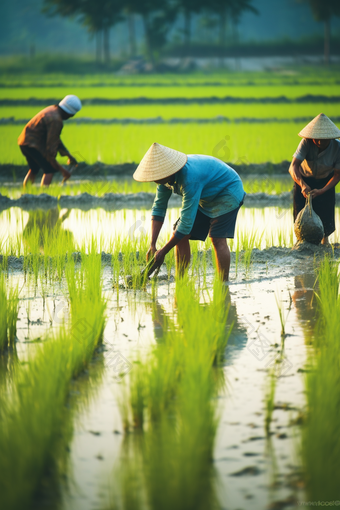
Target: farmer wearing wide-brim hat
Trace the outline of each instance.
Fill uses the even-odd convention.
[[[304,206],[309,192],[313,199],[313,208],[322,220],[325,235],[321,244],[328,244],[328,236],[335,231],[335,221],[334,217],[335,205],[335,186],[340,180],[340,143],[338,139],[340,135],[340,131],[334,123],[325,115],[321,113],[310,122],[299,134],[303,139],[294,154],[289,172],[295,182],[294,187],[294,221]]]
[[[69,152],[62,142],[60,136],[63,126],[63,121],[72,117],[81,110],[82,105],[80,99],[74,95],[68,95],[57,105],[49,106],[41,111],[30,120],[23,130],[18,139],[19,146],[29,165],[29,170],[24,180],[24,188],[28,182],[33,183],[40,169],[44,170],[41,182],[41,186],[47,186],[51,183],[54,174],[58,171],[62,173],[64,180],[67,180],[71,174],[59,164],[56,158],[58,152],[63,156],[69,157],[69,164],[76,165],[77,161]]]
[[[154,270],[162,264],[167,253],[175,246],[175,256],[177,272],[182,273],[187,267],[190,261],[190,250],[189,239],[205,241],[209,233],[215,252],[218,272],[221,279],[227,281],[229,276],[230,254],[226,239],[234,237],[236,219],[245,195],[241,179],[232,168],[217,158],[203,155],[188,155],[173,149],[154,143],[145,155],[134,174],[134,179],[141,182],[154,182],[158,184],[156,196],[152,209],[152,230],[151,243],[147,257],[154,253],[155,257]],[[174,226],[174,232],[171,238],[162,248],[157,251],[156,245],[159,234],[163,224],[169,199],[173,192],[182,196],[182,207],[179,219]]]

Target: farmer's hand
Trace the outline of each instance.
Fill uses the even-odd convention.
[[[322,189],[314,189],[312,190],[311,190],[310,194],[312,198],[316,198],[316,197],[321,195],[323,194]]]
[[[146,255],[146,260],[149,261],[154,255],[157,252],[156,245],[151,245]]]
[[[71,173],[67,170],[62,167],[63,169],[61,173],[62,173],[63,178],[63,182],[64,182],[70,178],[71,177]]]
[[[76,159],[72,156],[70,154],[68,161],[68,165],[74,165],[74,166],[78,165],[78,163]]]
[[[307,198],[309,192],[311,192],[311,189],[307,184],[303,183],[301,187],[301,191],[304,197]]]
[[[153,268],[154,270],[161,266],[163,264],[166,253],[162,250],[164,249],[161,249],[157,251],[154,256],[155,257],[154,260]]]

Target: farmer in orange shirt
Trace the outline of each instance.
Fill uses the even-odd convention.
[[[40,167],[44,171],[40,186],[48,186],[51,182],[53,178],[53,174],[60,171],[66,181],[71,175],[69,171],[63,168],[56,160],[57,153],[59,152],[61,156],[68,156],[68,163],[74,165],[78,164],[76,160],[69,152],[62,142],[60,136],[63,126],[63,121],[73,117],[82,107],[80,99],[76,96],[72,95],[68,95],[57,105],[50,106],[46,108],[33,117],[25,127],[18,139],[19,146],[29,165],[29,170],[24,180],[23,184],[24,188],[29,180],[33,184]]]

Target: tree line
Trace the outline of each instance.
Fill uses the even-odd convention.
[[[237,38],[237,28],[244,13],[248,11],[256,15],[260,14],[253,4],[253,0],[161,0],[98,0],[43,0],[43,12],[49,16],[57,15],[74,18],[80,22],[96,40],[96,55],[99,62],[103,53],[106,64],[110,59],[110,30],[118,23],[126,21],[130,48],[130,55],[134,57],[137,53],[136,22],[136,15],[140,16],[143,22],[145,47],[148,58],[153,63],[167,41],[168,34],[180,15],[183,20],[183,43],[185,51],[189,56],[192,37],[192,21],[193,15],[204,14],[213,14],[218,21],[218,37],[221,48],[226,45],[228,23],[232,26],[235,41]],[[330,21],[333,16],[340,16],[340,0],[295,0],[300,2],[308,3],[316,20],[324,22],[325,30],[325,57],[327,62],[329,57]]]
[[[154,62],[156,56],[166,43],[169,32],[180,14],[184,21],[183,33],[184,31],[183,43],[189,53],[192,36],[192,15],[205,12],[217,15],[219,24],[219,43],[224,46],[226,41],[227,25],[228,20],[236,27],[239,23],[242,15],[246,10],[258,14],[257,10],[253,5],[253,0],[161,0],[101,0],[43,0],[43,12],[49,16],[60,15],[64,17],[71,17],[76,19],[96,38],[96,53],[98,61],[103,53],[105,62],[110,60],[110,48],[109,39],[110,29],[122,21],[126,20],[129,37],[130,53],[133,57],[137,52],[135,22],[135,16],[140,15],[143,23],[146,51],[149,59]]]

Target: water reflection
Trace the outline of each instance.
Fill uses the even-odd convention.
[[[292,295],[292,299],[296,312],[297,317],[300,323],[305,336],[306,343],[312,343],[312,340],[317,319],[317,311],[315,293],[316,277],[314,273],[307,273],[309,272],[294,277],[295,290]]]
[[[229,306],[228,318],[226,328],[229,330],[231,327],[231,331],[226,350],[226,359],[225,366],[232,365],[235,361],[241,354],[242,351],[246,346],[248,339],[247,334],[247,330],[243,322],[238,317],[236,302],[232,302],[229,291],[226,297],[226,308]]]
[[[78,496],[84,491],[76,479],[77,475],[76,468],[80,467],[75,464],[76,460],[74,457],[74,443],[77,439],[78,431],[79,426],[77,422],[81,416],[83,416],[94,402],[102,385],[105,372],[105,359],[103,353],[99,349],[94,355],[87,369],[70,382],[70,389],[65,406],[64,411],[62,428],[50,463],[42,479],[34,500],[33,507],[39,510],[60,510],[66,508],[65,500],[71,492],[73,498]],[[96,441],[95,436],[88,434],[87,440],[91,448]],[[86,460],[93,463],[92,458]]]
[[[60,209],[58,208],[48,210],[39,210],[30,211],[28,220],[22,234],[24,243],[32,252],[35,251],[36,243],[42,252],[43,252],[46,242],[53,242],[53,239],[57,238],[62,244],[62,238],[66,238],[68,242],[72,242],[74,236],[71,231],[62,228],[63,222],[70,216],[71,210],[68,210],[60,216]]]
[[[164,307],[157,301],[152,302],[152,318],[154,333],[154,338],[157,343],[164,343],[164,336],[168,327],[170,321],[172,322],[170,318],[166,313]]]
[[[66,230],[73,233],[75,243],[81,246],[90,239],[94,237],[103,250],[108,251],[112,248],[117,239],[121,238],[136,239],[146,234],[149,235],[151,226],[151,209],[128,209],[113,211],[106,211],[102,209],[92,209],[88,211],[82,211],[78,209],[61,210],[57,208],[47,211],[40,210],[27,212],[17,208],[12,208],[0,214],[0,239],[7,240],[4,246],[12,241],[15,245],[17,235],[21,234],[24,224],[26,236],[32,229],[34,221],[41,230],[45,228],[52,230]],[[281,215],[277,207],[265,207],[263,208],[241,208],[238,218],[235,239],[229,243],[233,252],[238,246],[240,250],[247,248],[250,242],[256,247],[262,249],[269,246],[292,246],[295,241],[292,218],[289,209],[285,209]],[[163,244],[172,236],[172,225],[178,219],[180,210],[176,208],[169,208],[160,234],[159,245]],[[335,210],[336,222],[340,222],[340,207]],[[339,240],[337,230],[331,237],[331,243]]]

